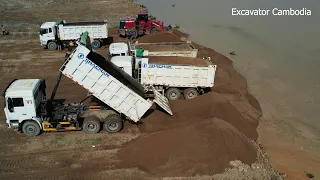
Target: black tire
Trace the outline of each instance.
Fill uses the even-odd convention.
[[[98,118],[94,116],[89,116],[85,118],[83,122],[83,127],[82,125],[83,131],[84,131],[89,134],[99,133],[97,132],[99,132],[101,128],[101,124]]]
[[[28,136],[37,136],[41,133],[41,129],[37,122],[33,121],[29,121],[25,122],[22,126],[22,132]]]
[[[189,89],[185,89],[183,93],[184,94],[184,98],[188,100],[188,99],[192,99],[198,96],[199,96],[199,92],[194,88],[187,88]]]
[[[123,122],[120,116],[121,115],[116,114],[112,114],[108,116],[104,122],[104,130],[105,130],[110,133],[112,133],[119,132],[123,127]]]
[[[98,40],[94,40],[92,43],[92,47],[96,49],[101,47],[101,42]]]
[[[57,45],[56,42],[52,42],[54,41],[50,42],[47,44],[48,49],[51,50],[56,50],[57,49]]]
[[[166,97],[170,100],[176,100],[180,99],[181,95],[181,93],[179,89],[175,88],[169,88],[166,92]]]
[[[158,28],[153,28],[150,33],[151,33],[151,34],[160,32],[162,31]]]

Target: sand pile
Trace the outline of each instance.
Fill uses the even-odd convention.
[[[211,65],[208,61],[204,61],[203,59],[187,57],[174,57],[166,56],[168,57],[160,56],[150,56],[149,58],[148,56],[149,62],[149,63],[162,64],[182,65],[194,65],[208,67],[206,66]]]
[[[145,119],[143,124],[139,125],[140,131],[147,134],[135,141],[132,141],[119,151],[118,157],[121,159],[124,166],[131,167],[137,166],[149,173],[164,176],[191,176],[197,174],[203,175],[220,173],[229,167],[229,162],[233,160],[239,160],[247,164],[253,163],[256,158],[256,154],[255,149],[248,138],[257,139],[257,134],[256,129],[257,125],[257,121],[249,121],[244,118],[238,110],[221,95],[214,92],[212,92],[191,100],[181,100],[170,102],[174,115],[170,117],[166,113],[156,110]]]
[[[194,99],[188,100],[171,101],[170,106],[175,116],[170,116],[159,108],[147,116],[139,126],[141,132],[145,134],[144,136],[127,144],[119,151],[118,156],[124,166],[131,167],[137,166],[149,173],[164,176],[189,176],[199,174],[214,174],[223,172],[229,165],[230,161],[239,160],[247,164],[253,163],[256,158],[256,151],[249,138],[256,139],[258,135],[256,129],[258,123],[258,119],[261,115],[261,109],[259,103],[248,93],[244,77],[234,70],[232,66],[232,62],[227,58],[214,51],[199,45],[196,45],[199,50],[199,57],[204,56],[210,56],[213,63],[218,65],[216,74],[215,85],[212,92],[202,95]],[[153,35],[142,37],[148,41],[158,42],[166,36],[165,33],[158,33]],[[175,34],[177,39],[181,38]]]
[[[220,119],[215,118],[173,129],[163,131],[145,136],[131,143],[119,152],[119,156],[127,166],[137,166],[143,170],[151,174],[157,174],[163,176],[189,176],[205,174],[213,174],[223,172],[226,167],[229,167],[229,162],[233,160],[240,160],[245,163],[250,164],[254,162],[256,153],[254,148],[250,141],[232,125]]]
[[[159,32],[154,34],[146,35],[137,39],[138,42],[141,43],[149,43],[166,42],[183,42],[180,37],[170,32]]]
[[[256,127],[258,124],[256,120],[256,122],[246,121],[241,114],[232,104],[228,102],[226,98],[215,92],[211,92],[190,100],[185,100],[171,101],[170,105],[173,112],[174,116],[170,116],[166,113],[158,110],[160,110],[159,108],[149,115],[143,120],[143,124],[139,125],[140,131],[147,133],[151,133],[168,129],[170,129],[187,125],[194,123],[198,123],[214,117],[222,119],[237,128],[241,132],[245,134],[248,138],[257,139],[257,134]]]

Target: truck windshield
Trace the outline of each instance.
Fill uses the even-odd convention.
[[[125,21],[120,21],[119,29],[125,29]]]
[[[45,29],[41,28],[40,31],[40,35],[42,35],[48,33],[48,29]]]

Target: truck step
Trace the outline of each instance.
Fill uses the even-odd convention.
[[[43,131],[68,131],[77,130],[81,130],[81,128],[76,124],[72,124],[69,122],[59,122],[59,124],[55,126],[48,122],[44,122],[42,123],[43,127]],[[63,126],[65,125],[71,125],[69,126]]]

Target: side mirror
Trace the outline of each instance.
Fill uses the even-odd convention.
[[[14,108],[12,99],[10,98],[7,99],[8,108],[9,112],[14,112]]]

